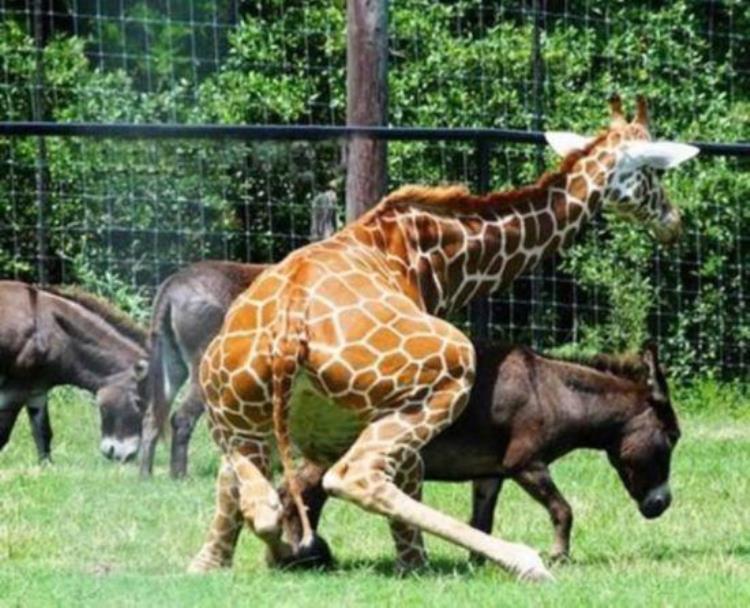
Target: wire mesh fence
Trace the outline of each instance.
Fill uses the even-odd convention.
[[[602,0],[456,1],[442,3],[410,0],[390,6],[390,121],[397,125],[595,130],[605,123],[604,98],[617,87],[625,98],[644,91],[652,101],[655,136],[730,143],[750,139],[750,8],[739,0],[606,2]],[[35,137],[28,135],[0,138],[0,277],[44,282],[79,282],[100,290],[103,280],[146,294],[179,266],[205,257],[272,263],[310,240],[311,202],[319,193],[334,190],[343,209],[343,140],[255,141],[248,139]],[[343,124],[345,112],[345,7],[325,1],[135,0],[49,0],[0,2],[0,121],[204,124]],[[677,249],[662,251],[641,232],[609,219],[594,224],[566,259],[554,258],[491,301],[488,332],[548,347],[574,342],[597,348],[632,346],[649,334],[664,343],[671,365],[685,374],[698,372],[734,376],[746,374],[750,333],[747,298],[748,210],[742,206],[750,191],[747,159],[727,155],[702,159],[668,180],[667,188],[683,210],[687,233]],[[480,189],[476,141],[390,141],[389,184],[463,182]],[[498,189],[531,181],[554,162],[541,146],[498,141],[489,149],[489,187]]]

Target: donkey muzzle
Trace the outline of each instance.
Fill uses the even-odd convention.
[[[639,509],[642,515],[648,519],[653,519],[658,517],[670,506],[672,499],[671,493],[668,484],[663,484],[650,491],[646,496],[639,504]]]
[[[123,462],[133,460],[138,453],[140,445],[140,437],[138,436],[119,438],[109,436],[105,436],[101,441],[100,446],[101,453],[108,459]]]

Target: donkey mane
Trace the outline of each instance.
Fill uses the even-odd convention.
[[[512,209],[513,204],[526,200],[540,200],[545,196],[548,188],[564,180],[565,176],[581,158],[589,154],[592,149],[607,137],[607,131],[600,134],[583,149],[572,151],[564,157],[556,170],[545,172],[534,184],[520,187],[513,190],[490,193],[486,195],[473,195],[464,185],[435,186],[405,185],[385,197],[377,207],[384,210],[404,205],[420,205],[432,207],[437,211],[480,213],[487,210],[495,212]]]
[[[90,293],[74,286],[48,286],[44,290],[64,299],[75,302],[116,328],[124,336],[134,341],[145,350],[147,342],[147,331],[129,317],[121,310],[101,297]]]
[[[544,354],[545,358],[555,361],[580,365],[630,381],[640,385],[648,378],[648,369],[638,353],[627,353],[614,355],[598,353],[593,355],[549,356]]]

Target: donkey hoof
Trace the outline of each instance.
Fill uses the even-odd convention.
[[[568,552],[558,551],[556,552],[552,552],[549,556],[549,560],[548,560],[551,564],[560,565],[570,564],[573,563],[573,560]]]
[[[331,568],[336,564],[329,546],[327,542],[320,536],[314,535],[312,541],[306,545],[302,545],[292,554],[282,559],[275,560],[273,563],[274,566],[284,570],[314,570],[312,569],[326,570]]]

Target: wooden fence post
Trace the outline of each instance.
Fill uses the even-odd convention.
[[[347,125],[374,126],[387,124],[387,106],[388,96],[387,73],[388,35],[388,0],[347,0]],[[387,145],[385,141],[363,136],[352,136],[347,147],[346,204],[346,221],[352,221],[373,205],[385,194],[387,185]]]

